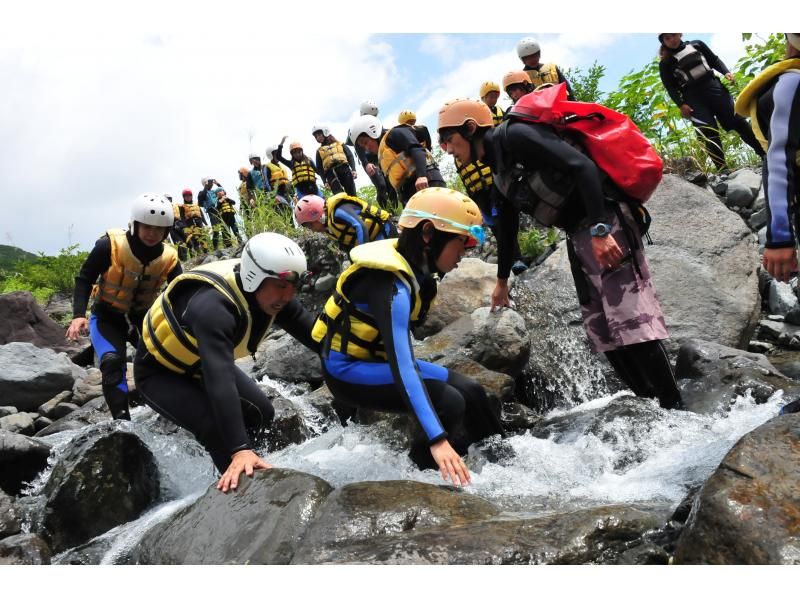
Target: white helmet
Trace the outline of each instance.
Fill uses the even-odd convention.
[[[134,221],[153,226],[164,227],[171,227],[174,222],[174,212],[171,205],[163,194],[151,193],[144,193],[134,200],[131,210],[131,218],[129,224],[132,232],[134,228]]]
[[[378,117],[379,110],[375,102],[371,100],[366,100],[360,104],[360,116],[369,115],[374,117]]]
[[[275,278],[287,280],[292,283],[297,282],[307,269],[307,263],[305,255],[299,245],[287,237],[273,232],[264,232],[251,237],[247,242],[243,250],[241,258],[240,274],[243,287],[246,292],[255,292],[265,278]]]
[[[250,153],[248,157],[248,160],[253,159],[260,158],[259,154],[257,153]]]
[[[271,145],[266,147],[266,156],[268,160],[271,160],[275,151],[279,148],[275,145]]]
[[[355,145],[356,142],[361,134],[366,134],[371,138],[375,140],[379,138],[383,128],[379,119],[374,116],[368,115],[362,115],[355,120],[351,125],[350,130],[350,138]]]
[[[531,37],[526,37],[519,41],[517,45],[517,53],[520,59],[540,52],[540,46],[536,39]]]
[[[330,130],[328,126],[324,125],[318,125],[314,124],[316,125],[312,125],[312,137],[317,131],[321,131],[324,137],[328,137],[330,134]]]

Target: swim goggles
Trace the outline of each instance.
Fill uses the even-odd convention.
[[[264,268],[258,263],[250,250],[248,245],[245,249],[253,264],[270,277],[282,280],[296,286],[301,283],[308,281],[312,274],[310,271],[305,271],[301,273],[292,270],[288,270],[277,272],[273,270]]]
[[[427,212],[411,209],[404,209],[400,217],[407,216],[436,220],[445,223],[459,230],[462,230],[471,237],[472,242],[468,241],[465,247],[472,247],[476,245],[482,245],[485,241],[485,233],[484,228],[480,225],[474,225],[468,226],[447,218]]]

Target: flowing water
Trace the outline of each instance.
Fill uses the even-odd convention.
[[[550,436],[527,433],[502,440],[496,438],[471,451],[467,461],[473,474],[472,484],[464,490],[499,505],[507,513],[547,514],[616,503],[654,503],[675,508],[690,490],[707,479],[733,444],[743,435],[776,415],[784,399],[779,391],[761,406],[747,395],[738,398],[729,410],[709,415],[659,410],[655,400],[635,399],[623,393],[598,397],[573,407],[551,411],[546,422],[561,421]],[[396,436],[377,425],[341,425],[327,421],[324,427],[318,412],[306,401],[303,387],[286,386],[267,380],[263,382],[293,402],[311,430],[322,433],[305,442],[270,454],[268,459],[274,466],[295,469],[319,476],[335,487],[358,481],[407,479],[436,484],[444,483],[436,471],[418,471],[398,445]],[[154,454],[160,469],[163,500],[135,521],[115,528],[92,542],[95,547],[93,560],[68,551],[52,559],[56,563],[92,562],[113,563],[139,540],[146,531],[202,494],[217,478],[213,465],[200,446],[182,430],[175,431],[144,406],[132,410],[133,421],[113,424],[138,434]],[[36,528],[43,500],[40,494],[50,472],[50,467],[31,486],[22,502],[27,505],[26,529]],[[52,464],[76,432],[66,432],[43,438],[54,446]],[[617,401],[626,401],[636,407],[622,416],[602,418],[602,412]]]

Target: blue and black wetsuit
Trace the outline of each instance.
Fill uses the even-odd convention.
[[[414,358],[409,329],[411,309],[411,292],[392,273],[366,269],[359,279],[354,281],[347,295],[358,309],[372,316],[386,351],[387,361],[363,361],[332,350],[322,363],[326,384],[336,398],[355,407],[388,412],[412,412],[421,428],[421,432],[414,441],[410,453],[411,458],[421,469],[437,467],[430,453],[430,445],[446,437],[457,452],[464,455],[469,445],[494,434],[503,434],[498,410],[490,403],[483,387],[473,380],[441,366]],[[428,289],[433,280],[426,282],[420,272],[418,277]]]
[[[393,223],[389,219],[384,225],[382,231],[378,233],[374,239],[370,239],[369,227],[362,217],[361,212],[356,205],[350,203],[346,203],[336,208],[333,215],[335,220],[339,223],[344,224],[353,229],[353,238],[354,242],[348,246],[343,241],[344,235],[338,239],[339,245],[343,250],[348,251],[353,247],[368,242],[397,237],[397,230]]]

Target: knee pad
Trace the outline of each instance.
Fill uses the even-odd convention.
[[[102,385],[115,386],[121,383],[124,377],[126,366],[125,359],[120,355],[114,352],[110,352],[103,355],[100,361],[100,369],[102,376]]]

